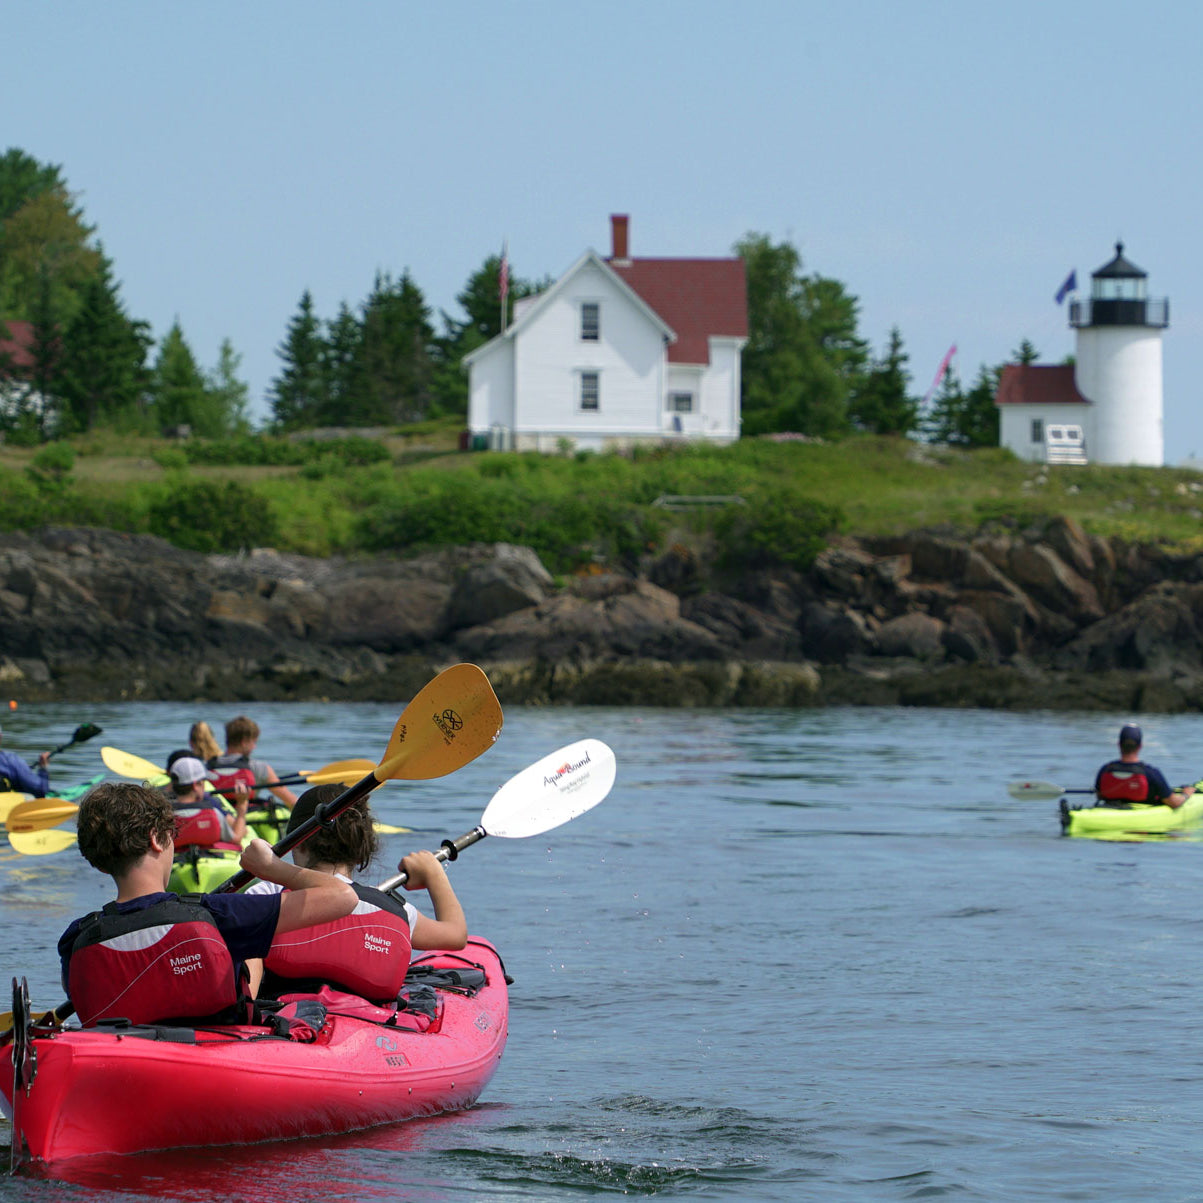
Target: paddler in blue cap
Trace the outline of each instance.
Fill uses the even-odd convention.
[[[1142,734],[1140,727],[1132,723],[1126,723],[1121,728],[1118,739],[1120,759],[1108,762],[1096,774],[1095,791],[1099,801],[1109,804],[1158,803],[1178,809],[1194,791],[1194,786],[1185,786],[1178,790],[1171,789],[1161,771],[1141,760]]]

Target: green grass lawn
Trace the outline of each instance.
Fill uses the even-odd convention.
[[[735,495],[773,515],[771,529],[790,540],[798,533],[785,519],[814,501],[838,510],[838,533],[885,534],[945,524],[970,534],[990,519],[1021,523],[1059,514],[1075,518],[1092,533],[1203,551],[1203,474],[1179,468],[1051,467],[1023,462],[999,449],[972,451],[928,446],[899,439],[861,436],[830,444],[749,439],[728,447],[641,448],[631,455],[545,455],[457,451],[461,420],[447,419],[375,438],[389,454],[378,463],[355,462],[317,445],[306,463],[187,462],[187,444],[97,433],[72,443],[75,458],[68,477],[52,490],[44,481],[36,488],[28,471],[36,450],[0,446],[0,525],[13,530],[42,521],[112,522],[127,529],[145,529],[143,517],[158,497],[191,481],[228,481],[265,499],[276,518],[270,539],[282,549],[314,554],[380,549],[395,545],[372,537],[374,523],[381,522],[405,539],[411,512],[425,521],[423,540],[522,539],[540,522],[541,538],[581,554],[592,524],[603,536],[625,524],[626,551],[672,537],[684,527],[700,534],[722,525],[721,508],[669,516],[651,504],[662,495]],[[563,539],[552,529],[561,514]]]

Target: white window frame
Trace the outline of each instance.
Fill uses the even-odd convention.
[[[592,414],[600,412],[600,371],[593,369],[583,369],[578,371],[577,400],[577,408],[580,413]],[[592,405],[585,405],[588,395],[587,382],[592,382]]]
[[[600,343],[601,307],[599,301],[582,301],[580,305],[580,319],[579,332],[580,342]],[[591,312],[593,319],[592,326],[587,321],[586,314]]]
[[[694,390],[674,389],[669,392],[667,400],[667,409],[669,413],[678,414],[691,414],[695,412],[694,406],[695,396]],[[683,398],[686,403],[683,407],[680,403]]]
[[[1043,418],[1033,418],[1031,421],[1030,432],[1031,442],[1035,444],[1044,442],[1044,432],[1045,430]]]

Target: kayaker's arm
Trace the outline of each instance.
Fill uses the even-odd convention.
[[[1175,791],[1165,800],[1165,804],[1174,809],[1181,807],[1185,802],[1195,791],[1196,786],[1190,785],[1180,787]]]
[[[259,878],[282,886],[286,892],[282,895],[276,933],[281,934],[316,924],[329,922],[349,915],[357,905],[358,897],[350,885],[331,875],[304,868],[279,858],[265,840],[256,837],[244,850],[240,859],[241,867]]]
[[[230,821],[235,840],[241,843],[247,833],[247,814],[250,796],[248,787],[244,781],[240,780],[235,784],[234,816]]]
[[[278,775],[272,766],[265,764],[266,774],[266,781],[271,792],[290,809],[294,806],[298,796],[287,786],[270,784],[279,781]]]
[[[432,919],[419,914],[413,930],[412,946],[421,950],[439,949],[458,950],[465,946],[468,934],[465,914],[442,864],[432,852],[420,851],[408,855],[399,863],[398,870],[408,874],[404,887],[410,890],[426,888],[436,915]]]

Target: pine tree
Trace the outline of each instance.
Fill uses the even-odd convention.
[[[348,424],[347,415],[353,410],[355,393],[360,386],[361,354],[363,335],[361,324],[345,301],[340,307],[337,317],[327,324],[321,363],[324,399],[321,408],[315,415],[315,424],[323,426],[342,426]]]
[[[152,389],[155,416],[161,428],[188,426],[197,434],[213,434],[205,381],[177,320],[164,338],[154,367]]]
[[[919,402],[908,395],[909,374],[904,370],[909,357],[904,353],[901,333],[895,326],[890,333],[888,348],[884,356],[876,361],[854,392],[849,404],[850,414],[858,428],[875,433],[905,435],[914,430],[918,423]]]
[[[429,312],[421,292],[407,271],[396,282],[386,273],[377,276],[372,292],[364,306],[357,389],[351,409],[351,425],[369,425],[420,421],[429,414],[432,368],[430,349],[433,333],[429,320]]]
[[[149,381],[146,358],[152,340],[147,323],[130,320],[123,309],[107,258],[101,268],[80,290],[80,307],[65,332],[59,386],[69,430],[87,431],[99,422],[121,418],[125,421],[145,411]]]
[[[997,446],[999,438],[999,416],[995,400],[998,382],[998,369],[988,369],[983,363],[973,387],[968,393],[964,392],[955,371],[951,369],[946,373],[934,405],[922,424],[928,441],[966,447],[982,447]]]
[[[277,348],[277,354],[284,364],[281,372],[272,382],[269,391],[274,423],[285,429],[315,424],[318,416],[327,409],[326,382],[322,367],[325,348],[320,322],[314,313],[311,293],[306,289],[302,296],[297,313],[289,323],[284,342]]]

